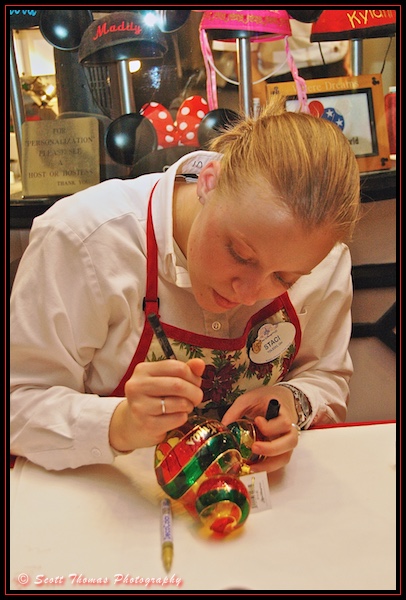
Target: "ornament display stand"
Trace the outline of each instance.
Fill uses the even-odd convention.
[[[237,56],[239,80],[239,99],[240,107],[244,114],[248,116],[252,114],[253,99],[252,88],[251,54],[250,43],[250,32],[246,32],[246,36],[237,38]]]

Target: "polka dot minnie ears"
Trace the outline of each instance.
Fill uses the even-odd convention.
[[[196,147],[199,146],[198,137],[198,129],[202,120],[208,112],[208,104],[206,100],[200,96],[193,95],[185,99],[177,111],[176,120],[174,121],[169,111],[163,105],[156,102],[145,103],[140,110],[140,114],[147,118],[155,128],[157,135],[157,149],[167,148],[167,147],[187,145]]]

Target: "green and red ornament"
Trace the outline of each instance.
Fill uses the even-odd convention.
[[[193,516],[199,517],[196,507],[196,498],[200,485],[211,477],[224,474],[239,475],[243,461],[236,439],[230,430],[219,421],[198,416],[191,416],[184,425],[167,433],[165,439],[155,447],[155,473],[159,484],[165,493],[174,500],[179,500]]]
[[[196,497],[196,509],[201,520],[205,527],[212,531],[223,535],[227,535],[242,526],[245,522],[249,514],[251,506],[251,501],[249,493],[246,487],[238,477],[234,475],[221,474],[211,477],[205,480],[199,487]]]

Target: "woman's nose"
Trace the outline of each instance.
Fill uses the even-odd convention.
[[[270,281],[266,281],[254,277],[250,278],[235,278],[232,283],[233,290],[237,299],[238,303],[250,306],[261,300],[271,298],[275,295],[278,295],[276,290]]]

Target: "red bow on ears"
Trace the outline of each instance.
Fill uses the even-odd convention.
[[[161,104],[154,102],[144,104],[140,110],[140,114],[149,119],[156,131],[157,135],[157,149],[176,146],[188,145],[198,147],[199,145],[197,133],[200,123],[203,118],[208,112],[208,104],[206,100],[200,96],[189,96],[181,105],[178,110],[175,123],[169,111]]]

